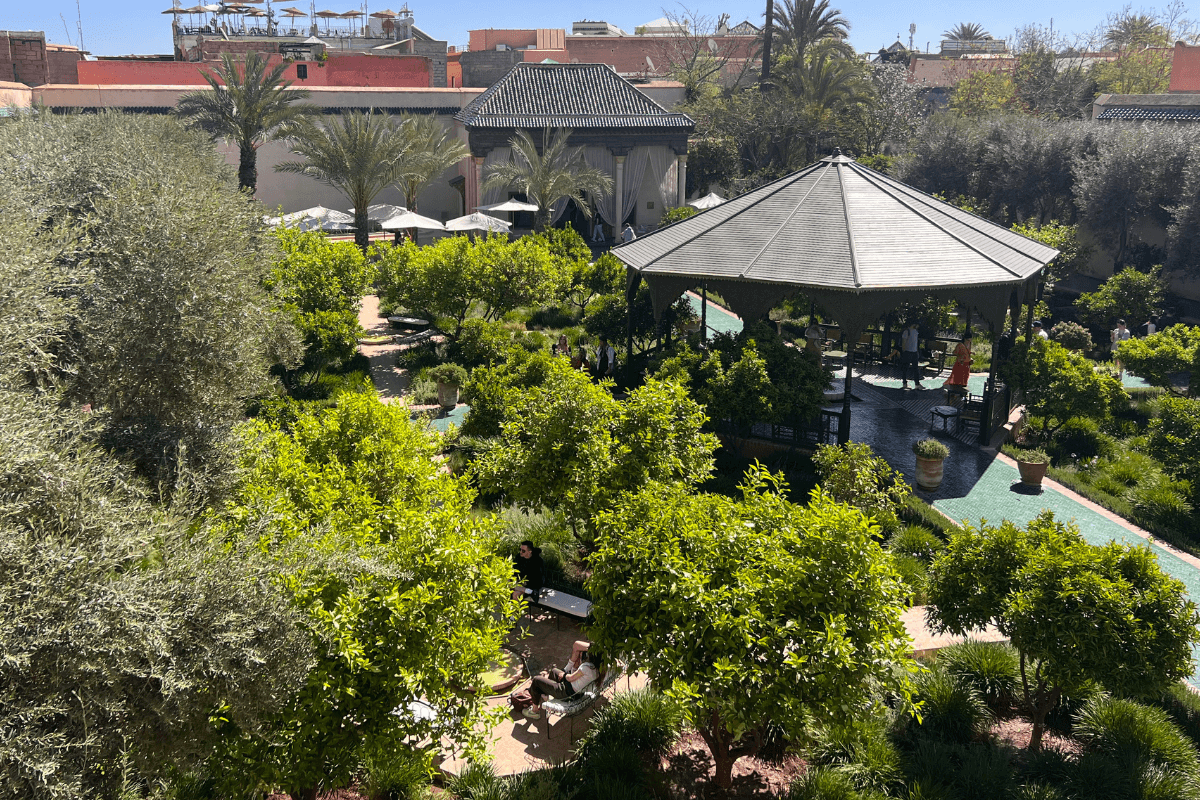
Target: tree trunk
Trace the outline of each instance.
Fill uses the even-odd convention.
[[[765,14],[765,23],[763,33],[762,66],[761,81],[764,85],[770,80],[770,64],[773,29],[773,0],[767,0]]]
[[[1048,713],[1056,707],[1060,699],[1061,693],[1057,690],[1052,690],[1042,701],[1034,707],[1032,717],[1033,724],[1029,746],[1029,750],[1035,752],[1040,751],[1045,727],[1045,721]]]
[[[367,207],[361,204],[356,204],[355,209],[355,241],[365,255],[370,243],[368,225],[369,227],[369,219]]]
[[[256,192],[257,171],[256,164],[256,150],[251,146],[240,146],[239,151],[240,156],[238,177],[240,190],[247,191],[252,195]]]

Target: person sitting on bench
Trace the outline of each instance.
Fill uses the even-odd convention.
[[[544,564],[541,554],[541,549],[534,546],[531,541],[525,540],[520,543],[515,565],[519,578],[518,584],[513,588],[513,600],[527,599],[532,602],[536,602],[544,585]]]
[[[557,698],[568,698],[585,690],[598,679],[602,660],[600,654],[590,652],[590,644],[585,641],[576,641],[573,645],[571,657],[562,669],[550,669],[546,675],[538,675],[533,678],[529,689],[533,704],[522,711],[523,715],[530,719],[540,719],[542,702],[546,696]]]

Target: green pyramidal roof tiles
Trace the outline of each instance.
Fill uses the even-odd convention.
[[[939,288],[1004,284],[1022,281],[1038,272],[1058,251],[940,201],[837,155],[688,219],[614,249],[615,256],[644,274],[736,279],[854,291],[911,287]]]
[[[478,128],[550,128],[554,127],[587,128],[670,128],[691,130],[695,123],[684,114],[668,112],[605,64],[522,63],[518,65],[455,116],[467,126]]]

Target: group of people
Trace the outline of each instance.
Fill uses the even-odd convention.
[[[524,716],[530,719],[540,719],[541,707],[545,697],[566,698],[583,691],[599,678],[603,659],[586,641],[575,641],[570,657],[561,669],[553,668],[542,674],[533,677],[528,688],[529,704],[521,709]],[[519,580],[513,588],[513,599],[536,603],[544,587],[545,568],[540,549],[529,540],[520,542],[515,566]]]
[[[605,337],[600,337],[594,355],[589,354],[585,343],[580,341],[573,356],[566,334],[561,334],[557,342],[551,345],[551,352],[554,357],[570,357],[572,368],[587,372],[597,378],[613,377],[616,372],[616,352],[614,347],[609,343]]]
[[[1116,328],[1110,331],[1110,350],[1118,378],[1122,380],[1124,372],[1123,365],[1118,357],[1118,350],[1121,343],[1132,338],[1132,331],[1128,328],[1124,319],[1119,319]],[[1032,325],[1034,335],[1048,339],[1049,335],[1044,329],[1041,320],[1033,320]],[[1152,318],[1142,326],[1145,330],[1147,336],[1153,335],[1157,330],[1157,326]]]

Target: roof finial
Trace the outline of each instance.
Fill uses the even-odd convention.
[[[835,155],[838,156],[843,156],[843,153],[840,147],[836,147],[835,150]]]

